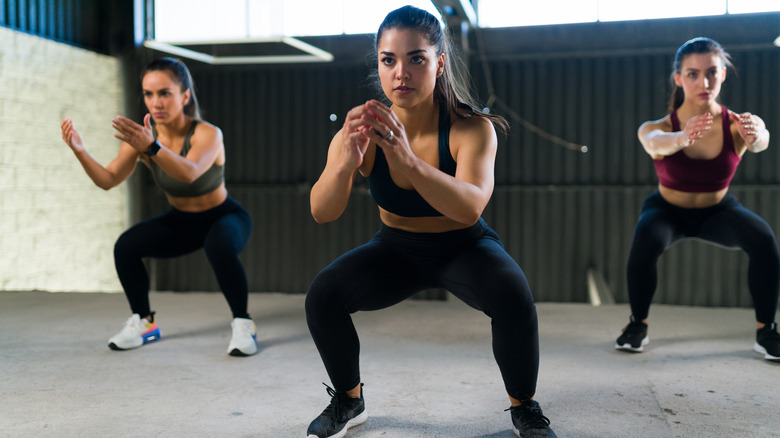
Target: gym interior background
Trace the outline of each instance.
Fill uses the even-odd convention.
[[[537,301],[588,302],[588,278],[609,289],[617,302],[626,302],[625,265],[640,204],[657,184],[651,161],[635,137],[640,123],[666,115],[672,57],[677,47],[691,37],[708,36],[723,44],[737,68],[725,82],[721,101],[737,112],[748,110],[762,116],[774,138],[767,152],[745,155],[731,189],[743,204],[767,220],[777,234],[780,230],[780,51],[773,43],[780,33],[780,12],[687,18],[461,30],[457,17],[449,17],[480,98],[512,122],[509,137],[499,139],[495,193],[484,215],[526,273]],[[104,164],[112,159],[118,146],[109,122],[118,113],[142,120],[139,71],[151,58],[168,55],[143,47],[137,36],[152,33],[147,16],[152,0],[0,0],[0,290],[121,291],[112,262],[113,242],[128,225],[166,208],[165,199],[141,165],[129,182],[106,193],[91,183],[60,138],[59,124],[64,116],[73,118],[90,152]],[[339,254],[367,240],[379,227],[378,213],[364,181],[358,180],[347,212],[336,222],[318,226],[309,215],[308,192],[324,166],[328,144],[349,107],[378,96],[368,81],[373,43],[371,34],[299,38],[334,55],[332,63],[215,66],[184,58],[193,75],[205,119],[223,129],[227,151],[227,184],[230,194],[250,211],[255,232],[242,255],[252,292],[305,293],[314,275]],[[686,240],[661,257],[657,303],[709,306],[753,307],[747,287],[747,255]],[[149,261],[155,291],[215,291],[218,287],[202,251],[182,258]],[[529,131],[522,120],[589,150],[566,146]],[[258,52],[279,50],[267,44],[241,49]],[[447,295],[438,290],[419,295],[433,300]]]

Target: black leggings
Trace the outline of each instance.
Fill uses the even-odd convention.
[[[492,319],[493,351],[509,395],[520,400],[530,399],[535,393],[539,362],[538,331],[536,309],[526,278],[517,263],[508,255],[495,232],[481,220],[468,229],[439,233],[414,233],[383,226],[369,242],[342,255],[316,276],[306,298],[306,314],[310,331],[335,389],[342,393],[360,384],[359,359],[359,341],[350,314],[359,311],[378,310],[397,304],[420,290],[431,288],[444,288],[473,308],[482,311]]]
[[[171,208],[168,212],[142,221],[125,231],[116,242],[114,252],[116,269],[132,311],[143,317],[151,313],[149,299],[150,281],[142,257],[167,258],[179,256],[204,248],[207,257],[214,270],[218,282],[234,317],[248,318],[248,286],[245,272],[238,256],[248,240],[252,229],[251,218],[245,209],[229,196],[224,203],[207,211],[196,213],[185,212]]]
[[[773,322],[778,304],[780,257],[774,233],[766,221],[740,204],[733,195],[729,194],[718,204],[707,208],[693,209],[677,207],[669,203],[656,191],[644,201],[635,230],[627,267],[628,289],[633,316],[639,320],[647,318],[651,301],[657,285],[657,261],[661,254],[674,243],[685,238],[696,238],[728,248],[740,248],[749,255],[748,286],[754,302],[757,321],[767,324]]]

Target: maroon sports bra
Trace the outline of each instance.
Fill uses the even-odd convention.
[[[722,117],[723,145],[720,154],[712,159],[694,159],[687,156],[683,149],[674,154],[653,160],[660,185],[679,191],[700,193],[707,192],[715,192],[728,187],[734,175],[741,158],[736,152],[730,129],[729,114],[726,107],[722,105]],[[680,124],[675,111],[670,114],[673,132],[681,131]]]

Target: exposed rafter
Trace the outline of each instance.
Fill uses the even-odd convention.
[[[331,53],[313,46],[293,37],[272,37],[270,38],[260,38],[232,40],[173,42],[163,42],[152,40],[145,41],[143,46],[156,50],[214,65],[245,64],[307,63],[316,62],[328,62],[333,61],[334,57]],[[184,47],[186,45],[195,46],[212,45],[253,44],[271,43],[281,43],[299,50],[305,54],[283,55],[233,56],[218,56]]]

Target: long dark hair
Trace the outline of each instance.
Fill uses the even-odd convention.
[[[506,119],[498,115],[483,112],[479,103],[472,93],[470,78],[462,61],[456,52],[444,28],[436,17],[427,11],[411,6],[404,6],[389,13],[382,22],[375,36],[375,56],[378,49],[378,45],[384,32],[391,29],[414,29],[424,34],[431,45],[435,47],[437,56],[445,53],[445,65],[442,73],[436,80],[433,98],[444,110],[453,112],[461,118],[468,118],[474,115],[488,119],[506,133],[509,126]],[[374,77],[375,85],[381,90],[378,74]]]
[[[673,64],[673,69],[671,77],[671,83],[673,90],[669,102],[669,111],[672,112],[681,106],[684,100],[684,93],[682,88],[677,86],[674,80],[674,73],[681,73],[682,63],[687,56],[693,54],[705,54],[712,53],[718,55],[721,59],[725,67],[735,69],[730,59],[730,55],[725,51],[719,43],[709,38],[703,37],[698,37],[689,40],[682,45],[676,52]]]
[[[164,71],[169,73],[179,85],[182,93],[190,89],[190,98],[184,109],[184,113],[189,116],[199,120],[201,116],[198,101],[196,97],[193,80],[189,71],[185,64],[181,61],[177,59],[168,57],[165,57],[156,59],[151,62],[141,71],[140,78],[142,82],[146,74],[153,71]]]

